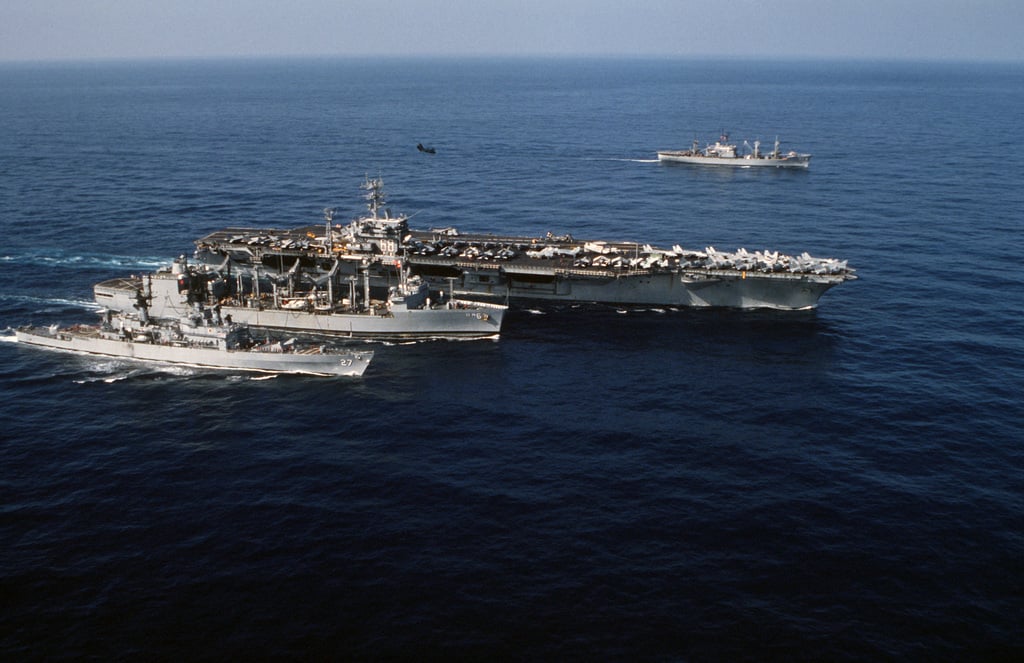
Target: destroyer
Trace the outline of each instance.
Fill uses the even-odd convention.
[[[755,141],[752,148],[744,141],[748,151],[741,154],[736,144],[730,144],[728,134],[722,134],[719,141],[700,150],[696,139],[690,150],[658,151],[659,161],[685,163],[689,164],[746,167],[809,168],[811,155],[790,151],[782,154],[779,141],[776,137],[773,150],[765,155],[760,150],[760,141]]]
[[[101,325],[79,325],[62,329],[57,327],[23,327],[16,330],[17,342],[48,349],[168,364],[269,373],[293,373],[323,376],[361,376],[372,359],[373,352],[335,351],[321,345],[300,347],[295,341],[258,343],[254,341],[247,326],[216,318],[211,310],[197,312],[176,322],[153,322],[144,316],[113,315],[108,310]]]
[[[613,305],[813,309],[828,289],[857,277],[845,260],[812,257],[808,253],[792,256],[769,250],[751,252],[686,249],[678,245],[668,249],[635,242],[582,241],[549,233],[544,238],[463,234],[451,227],[426,231],[409,230],[403,216],[399,225],[376,215],[355,223],[357,227],[310,226],[292,229],[239,229],[217,231],[196,241],[194,274],[200,274],[201,289],[236,302],[238,292],[252,293],[244,296],[247,303],[263,302],[264,310],[276,311],[286,318],[278,325],[292,329],[282,309],[293,305],[288,297],[288,278],[303,278],[330,284],[345,269],[347,276],[336,282],[357,297],[360,290],[384,291],[416,276],[429,286],[433,299],[468,307],[464,300],[503,303],[549,302],[615,304]],[[155,311],[164,305],[156,291],[166,292],[165,278],[172,282],[179,277],[154,275],[148,291],[144,279],[132,279],[122,286],[112,281],[95,286],[96,302],[129,311],[136,305],[136,294],[150,298]],[[504,309],[454,308],[461,315],[468,313],[477,323],[494,321],[494,316]],[[184,298],[195,289],[192,275],[178,283]],[[375,179],[366,185],[372,196],[381,196],[382,183]],[[243,307],[260,313],[259,305]]]
[[[382,181],[369,179],[364,185],[370,213],[343,227],[332,226],[334,210],[325,210],[325,226],[296,232],[236,230],[217,252],[207,246],[196,254],[200,261],[192,265],[182,256],[168,267],[148,275],[107,280],[94,286],[94,298],[100,305],[127,313],[145,305],[151,316],[162,319],[179,317],[197,303],[218,308],[222,313],[254,327],[328,335],[375,338],[497,338],[507,306],[499,303],[482,303],[455,299],[450,289],[431,292],[428,282],[408,271],[400,239],[409,235],[407,216],[392,216],[385,206]]]

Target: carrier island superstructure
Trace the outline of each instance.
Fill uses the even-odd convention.
[[[226,228],[197,239],[192,261],[179,260],[175,276],[183,289],[201,290],[213,301],[230,302],[250,310],[279,310],[292,304],[296,281],[306,280],[315,287],[301,296],[312,304],[334,298],[341,289],[347,301],[372,301],[375,293],[388,293],[412,280],[429,286],[425,295],[436,301],[483,302],[494,304],[590,303],[635,306],[755,308],[798,310],[815,308],[824,292],[857,276],[844,260],[762,251],[689,250],[677,245],[666,249],[635,242],[578,240],[570,236],[519,237],[489,234],[465,234],[453,228],[410,230],[407,216],[394,216],[386,209],[382,180],[368,179],[365,186],[370,213],[345,225],[335,224],[328,209],[324,224],[288,229],[260,228]],[[139,290],[139,281],[122,288],[112,281],[96,285],[97,302],[116,308],[131,306],[129,289]]]

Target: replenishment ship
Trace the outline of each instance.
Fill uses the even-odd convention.
[[[317,334],[379,339],[498,338],[507,307],[502,303],[475,302],[456,298],[450,290],[432,290],[422,277],[410,273],[401,248],[401,239],[409,234],[407,216],[392,216],[385,206],[382,180],[366,181],[369,214],[343,226],[332,226],[334,210],[325,210],[325,226],[288,231],[241,229],[223,230],[223,241],[202,243],[192,264],[182,255],[167,267],[152,274],[107,280],[94,286],[94,299],[102,306],[128,313],[144,305],[155,318],[177,318],[197,303],[218,308],[223,315],[258,328]]]
[[[233,317],[258,325],[266,311],[280,317],[271,325],[284,329],[312,329],[306,322],[319,301],[333,302],[341,290],[341,307],[354,301],[387,307],[387,293],[391,292],[391,310],[397,319],[403,283],[420,281],[418,296],[438,304],[453,318],[468,316],[472,325],[490,325],[495,334],[504,308],[474,308],[483,304],[588,303],[633,306],[761,308],[784,310],[814,309],[826,290],[857,277],[845,260],[762,251],[668,248],[659,248],[638,242],[578,240],[567,234],[529,237],[461,233],[455,228],[411,230],[406,217],[379,216],[384,183],[378,178],[365,183],[372,214],[345,226],[332,224],[329,213],[325,225],[290,229],[228,228],[198,239],[192,262],[150,277],[108,281],[93,288],[98,304],[129,311],[142,299],[159,315],[197,300],[229,306]],[[304,280],[318,286],[296,300],[297,283]],[[305,316],[287,311],[305,306]],[[376,301],[373,292],[385,293]]]
[[[324,376],[362,376],[372,358],[373,352],[339,350],[320,345],[301,345],[294,340],[257,342],[246,325],[220,318],[215,311],[199,309],[178,321],[158,321],[147,318],[144,308],[140,315],[132,316],[105,311],[105,320],[99,325],[78,325],[65,328],[51,327],[23,327],[14,331],[18,342],[47,349],[149,362],[205,368],[249,371],[265,373],[288,373]]]
[[[747,151],[742,153],[734,143],[729,143],[729,135],[723,133],[718,141],[702,149],[698,147],[699,143],[695,140],[690,150],[670,150],[658,151],[659,161],[703,165],[743,167],[809,168],[812,155],[790,151],[783,153],[780,149],[780,141],[776,138],[773,150],[767,154],[760,151],[760,141],[755,141],[752,148],[744,141]]]

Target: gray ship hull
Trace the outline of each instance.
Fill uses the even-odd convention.
[[[593,270],[577,272],[571,269],[469,264],[459,263],[460,276],[453,281],[435,276],[438,287],[444,282],[460,298],[520,304],[534,302],[592,303],[631,306],[754,308],[781,310],[802,310],[816,308],[821,297],[827,290],[847,280],[848,276],[781,273],[755,273],[738,270],[703,270],[657,271],[640,274],[597,273]],[[412,261],[430,281],[430,266],[449,266],[448,262],[421,258]]]
[[[250,350],[229,350],[182,345],[178,346],[109,338],[100,335],[95,327],[84,327],[53,331],[47,328],[29,328],[15,330],[18,343],[59,351],[156,363],[225,370],[237,370],[266,373],[288,373],[324,376],[361,376],[372,358],[372,352],[353,352],[335,353],[313,352],[309,354],[274,352],[262,352]]]
[[[281,309],[262,309],[255,307],[221,306],[221,315],[230,315],[232,320],[260,328],[322,335],[382,339],[422,339],[495,338],[499,336],[505,306],[477,306],[472,309],[395,310],[382,314],[319,313]]]

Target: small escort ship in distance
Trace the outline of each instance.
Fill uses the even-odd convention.
[[[702,149],[698,147],[699,143],[695,140],[690,150],[670,150],[658,151],[658,161],[703,165],[742,167],[809,168],[812,155],[790,151],[782,154],[779,141],[776,137],[773,151],[766,154],[760,151],[760,141],[755,141],[752,148],[744,141],[748,151],[741,154],[736,144],[729,143],[729,135],[723,133],[717,142]]]
[[[138,316],[114,315],[109,310],[104,312],[105,318],[101,325],[79,325],[66,328],[50,327],[23,327],[14,331],[18,342],[47,349],[149,362],[213,369],[248,371],[266,373],[287,373],[323,376],[362,376],[374,354],[370,351],[335,350],[322,345],[300,346],[294,340],[259,343],[254,340],[247,326],[221,318],[209,309],[199,309],[177,321],[153,321],[142,308]]]

